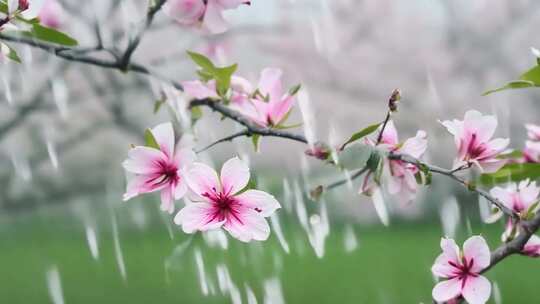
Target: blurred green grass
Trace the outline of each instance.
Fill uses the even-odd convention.
[[[202,295],[193,255],[195,248],[201,251],[210,280],[217,290],[216,265],[227,264],[233,280],[240,289],[245,303],[244,285],[248,284],[254,291],[260,304],[264,296],[263,283],[268,278],[279,277],[286,303],[429,303],[433,279],[430,272],[431,264],[439,252],[438,244],[442,232],[438,223],[398,223],[389,227],[373,226],[353,226],[359,240],[359,248],[350,253],[344,251],[343,223],[331,222],[331,230],[325,246],[326,250],[322,260],[316,257],[297,221],[285,215],[282,219],[285,237],[289,242],[291,253],[285,254],[274,234],[268,242],[247,245],[229,238],[229,249],[210,248],[196,235],[185,254],[170,257],[175,248],[190,238],[175,228],[172,240],[156,209],[145,204],[144,211],[147,216],[147,225],[143,230],[130,223],[132,217],[122,208],[116,212],[120,226],[119,235],[127,273],[127,280],[123,281],[116,260],[109,216],[99,216],[97,228],[100,257],[95,261],[89,251],[82,221],[67,208],[51,213],[36,212],[2,221],[0,233],[0,295],[1,303],[50,303],[45,272],[54,264],[60,272],[65,303],[231,303],[230,296],[218,294],[206,297]],[[539,261],[516,256],[505,261],[487,276],[499,285],[504,303],[535,303],[540,272]],[[473,226],[473,232],[485,235],[493,246],[499,237],[499,226]],[[171,261],[172,269],[165,270],[165,260]],[[460,241],[467,235],[462,231]]]

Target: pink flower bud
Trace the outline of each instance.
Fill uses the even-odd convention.
[[[200,22],[205,13],[206,7],[206,3],[202,0],[168,0],[164,6],[164,11],[168,16],[172,18],[177,22],[183,25],[194,25]]]

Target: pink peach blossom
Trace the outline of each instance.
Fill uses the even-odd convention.
[[[63,10],[61,4],[56,0],[45,0],[45,1],[40,11],[38,16],[41,24],[45,25],[45,26],[53,28],[57,28],[61,27],[63,20]]]
[[[220,99],[216,91],[216,80],[211,80],[205,83],[199,80],[194,80],[192,81],[187,81],[181,82],[182,88],[183,86],[184,93],[194,98],[199,99],[204,99],[209,98]]]
[[[529,210],[538,200],[538,196],[540,193],[540,187],[537,186],[536,182],[530,182],[528,179],[520,182],[519,184],[513,183],[506,188],[496,187],[490,190],[490,194],[502,202],[504,206],[518,214],[525,215]],[[508,218],[502,238],[503,241],[507,241],[516,236],[519,231],[518,227],[516,225],[516,221],[512,218]],[[496,220],[502,216],[502,213],[499,209],[496,214],[492,218],[492,220]],[[531,211],[535,213],[538,207]]]
[[[215,34],[224,33],[229,26],[223,16],[223,11],[236,8],[242,4],[250,4],[250,2],[246,0],[168,0],[164,6],[164,11],[168,16],[176,21],[180,24],[188,26],[200,26],[210,33]]]
[[[526,141],[524,150],[523,151],[523,157],[522,162],[533,163],[539,163],[540,161],[540,142],[530,141]]]
[[[431,270],[435,276],[445,279],[447,280],[437,283],[432,292],[433,299],[440,303],[457,299],[462,296],[469,304],[481,304],[486,303],[490,296],[491,292],[491,284],[484,276],[480,275],[483,270],[490,265],[490,250],[485,240],[480,236],[473,236],[464,243],[463,252],[461,252],[453,239],[442,238],[440,246],[443,252],[437,258]]]
[[[231,100],[231,107],[239,112],[260,126],[267,127],[277,126],[281,124],[291,110],[295,100],[294,96],[288,93],[284,93],[283,85],[281,80],[282,76],[282,70],[275,68],[265,68],[261,73],[260,79],[257,88],[253,94],[245,94],[237,96]],[[245,89],[250,89],[246,84]]]
[[[536,235],[532,235],[528,242],[525,245],[522,251],[522,254],[532,257],[540,257],[540,238]]]
[[[417,182],[415,176],[419,170],[415,165],[398,160],[390,160],[385,163],[383,170],[383,177],[389,193],[396,196],[400,202],[407,203],[413,200],[416,194],[417,188]],[[402,145],[399,141],[398,134],[393,122],[390,120],[385,127],[381,137],[381,141],[377,146],[387,151],[411,156],[415,158],[420,158],[425,152],[427,148],[427,136],[425,132],[421,130],[418,131],[415,137],[407,139]],[[373,173],[368,173],[365,177],[359,192],[369,194],[376,185],[373,180]],[[368,139],[365,140],[368,145],[376,146],[376,139]]]
[[[540,126],[533,124],[526,124],[525,127],[527,131],[527,135],[530,140],[533,141],[540,141]]]
[[[497,159],[498,155],[505,150],[509,143],[509,139],[501,139],[503,138],[492,139],[497,125],[497,120],[494,116],[482,115],[479,111],[471,110],[466,112],[463,121],[457,120],[441,122],[454,137],[458,152],[458,156],[454,162],[454,169],[474,164],[482,171],[486,173],[492,173],[498,171],[508,160]]]
[[[124,201],[128,200],[143,193],[148,193],[156,191],[161,191],[161,209],[170,213],[174,212],[174,199],[180,199],[185,195],[187,188],[183,175],[183,169],[195,160],[195,154],[191,149],[183,148],[179,144],[176,148],[175,139],[173,127],[171,123],[163,123],[150,130],[159,146],[159,149],[143,146],[138,146],[131,149],[128,154],[128,158],[123,162],[123,166],[128,174],[128,182],[126,191],[124,195]]]
[[[270,229],[265,218],[274,213],[280,206],[277,200],[271,195],[265,192],[257,190],[243,190],[248,184],[250,177],[249,167],[239,158],[235,157],[226,161],[221,170],[220,176],[210,167],[201,163],[194,163],[187,171],[185,175],[186,181],[190,189],[195,195],[191,202],[186,202],[186,206],[178,212],[174,220],[176,224],[181,225],[184,232],[191,233],[198,231],[205,231],[222,227],[234,237],[244,242],[252,240],[265,240],[269,237]]]

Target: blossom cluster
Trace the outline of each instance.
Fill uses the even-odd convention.
[[[146,133],[152,138],[151,142],[155,142],[155,146],[136,146],[129,151],[128,157],[122,165],[128,174],[128,182],[124,200],[128,200],[140,194],[161,191],[161,209],[173,213],[175,208],[174,201],[184,198],[185,206],[176,214],[174,221],[177,225],[181,225],[184,232],[191,233],[198,231],[205,231],[222,227],[234,237],[245,242],[252,240],[265,240],[269,237],[270,231],[269,225],[265,219],[280,208],[280,204],[272,195],[259,190],[247,189],[250,178],[250,171],[245,162],[236,157],[232,158],[225,162],[219,176],[214,169],[203,163],[196,161],[196,155],[188,144],[182,142],[176,143],[173,127],[171,123],[165,123],[157,126]]]

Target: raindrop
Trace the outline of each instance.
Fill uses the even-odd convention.
[[[280,222],[279,217],[276,213],[272,214],[270,218],[272,229],[276,235],[281,246],[286,253],[289,254],[290,252],[289,246],[284,236],[282,231]]]
[[[372,196],[372,202],[373,200],[375,210],[377,214],[383,225],[388,226],[389,224],[389,218],[387,209],[385,201],[382,192],[380,188],[376,188],[373,192]]]
[[[493,285],[493,294],[494,302],[497,304],[501,304],[502,302],[502,297],[501,293],[500,288],[497,282],[494,282]]]
[[[115,215],[113,213],[111,217],[112,223],[113,242],[115,254],[117,264],[121,275],[124,281],[126,281],[127,277],[126,269],[122,251],[120,244],[119,237],[118,227]]]
[[[228,248],[228,240],[226,235],[224,231],[222,230],[211,230],[203,233],[203,238],[207,244],[211,247],[217,247],[222,249],[225,250]]]
[[[358,240],[354,230],[351,225],[347,225],[345,228],[344,233],[344,247],[346,252],[349,253],[355,251],[358,247]]]
[[[68,90],[66,85],[63,79],[57,78],[52,81],[52,88],[53,98],[56,105],[62,118],[63,119],[67,119],[68,115],[69,115],[68,110]]]
[[[55,170],[58,170],[59,165],[57,152],[54,144],[51,139],[47,139],[46,144],[48,155],[50,159],[52,165]]]
[[[451,197],[444,202],[439,212],[440,217],[442,225],[444,235],[451,238],[455,238],[456,233],[456,229],[459,223],[460,219],[460,211],[459,206],[455,198],[456,197]]]
[[[278,278],[276,277],[268,280],[264,282],[264,303],[267,304],[284,304],[285,302],[282,289],[281,284]]]
[[[96,261],[99,257],[99,250],[98,246],[97,237],[94,228],[89,226],[86,226],[86,234],[87,242],[92,256]]]
[[[11,160],[15,170],[16,174],[20,177],[25,181],[29,182],[32,178],[32,173],[30,168],[29,163],[27,158],[20,155],[21,154],[17,155],[13,152],[11,155]]]
[[[247,300],[247,304],[257,304],[257,300],[255,295],[252,289],[246,284],[245,287]]]
[[[50,267],[46,274],[47,285],[50,297],[53,304],[64,304],[64,300],[62,288],[60,275],[57,267],[54,265]]]
[[[199,279],[199,281],[202,293],[206,296],[209,294],[208,282],[207,281],[206,274],[204,268],[204,264],[201,251],[197,248],[194,253]]]
[[[13,105],[13,98],[10,83],[9,85],[9,80],[8,80],[6,75],[4,74],[2,78],[2,80],[4,88],[4,95],[9,105]]]
[[[316,141],[315,127],[316,129],[315,121],[315,117],[313,111],[313,107],[310,101],[309,93],[306,88],[302,88],[298,93],[298,102],[302,117],[303,123],[304,133],[309,144],[311,149]]]

